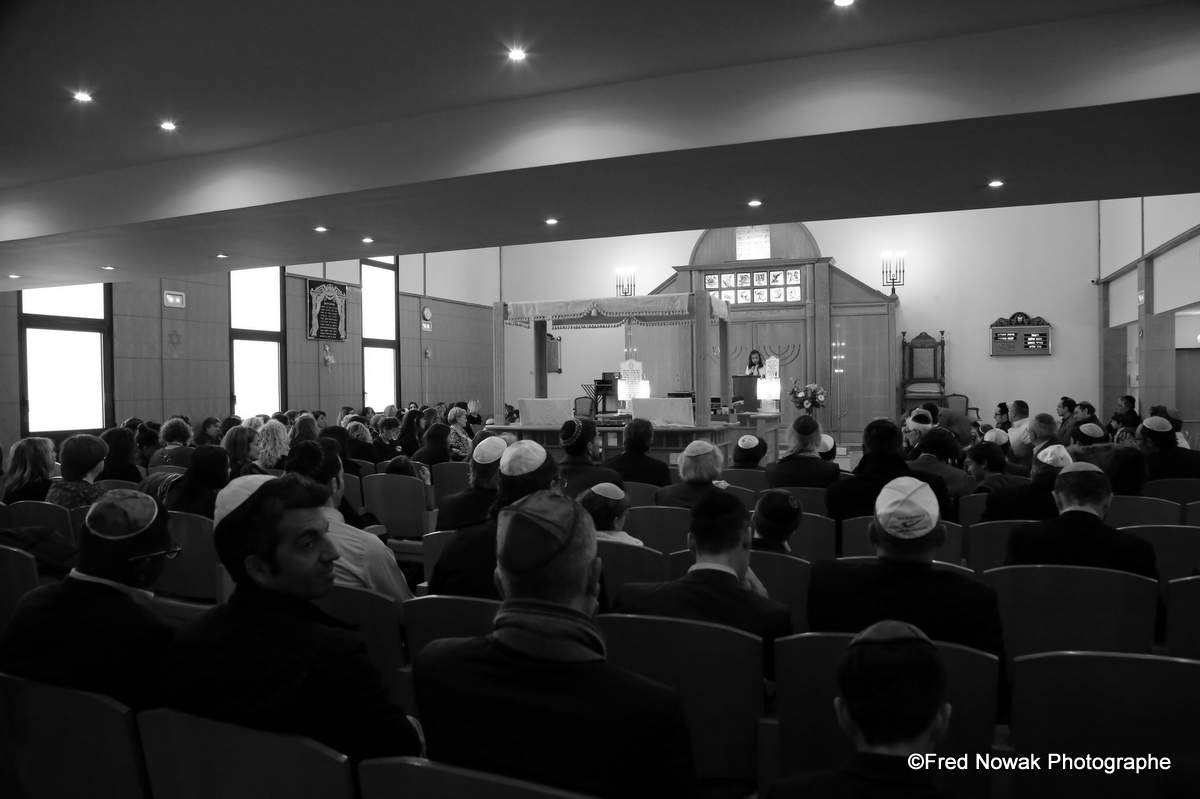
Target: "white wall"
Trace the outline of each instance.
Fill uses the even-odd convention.
[[[1145,198],[1145,247],[1148,252],[1178,235],[1200,224],[1200,193],[1192,194],[1161,196]]]
[[[1182,307],[1200,301],[1200,237],[1196,237],[1155,258],[1153,266],[1154,282],[1153,312],[1158,313]]]
[[[1142,197],[1099,201],[1101,276],[1107,276],[1136,259],[1143,254],[1142,243]]]
[[[1108,307],[1109,317],[1108,323],[1110,327],[1116,327],[1136,321],[1139,315],[1137,295],[1137,271],[1131,271],[1112,281],[1109,285]]]
[[[500,299],[499,254],[498,247],[431,253],[427,254],[425,268],[426,292],[430,297],[487,305],[493,304]]]

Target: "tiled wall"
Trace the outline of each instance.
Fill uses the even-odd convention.
[[[363,395],[362,354],[361,290],[354,286],[348,287],[347,308],[347,341],[322,341],[308,340],[306,334],[306,280],[288,276],[285,284],[287,348],[287,408],[325,410],[332,419],[342,405],[361,406]],[[327,365],[325,358],[326,345],[334,362]]]

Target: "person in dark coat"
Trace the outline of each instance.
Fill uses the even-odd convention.
[[[975,483],[973,493],[986,493],[1009,488],[1027,483],[1024,479],[1020,479],[1006,472],[1005,467],[1006,460],[1003,451],[999,445],[991,441],[983,441],[966,449],[964,463],[967,473]]]
[[[765,441],[752,434],[747,434],[739,437],[733,450],[733,461],[730,468],[739,469],[762,470],[761,461],[767,450],[767,445]]]
[[[952,509],[944,480],[936,474],[911,471],[902,454],[903,440],[900,428],[891,420],[879,419],[869,423],[863,431],[863,456],[850,478],[840,480],[829,486],[826,492],[826,505],[829,516],[837,520],[874,515],[876,497],[885,485],[898,477],[914,477],[930,485],[938,501],[941,518],[952,519]]]
[[[1130,395],[1124,395],[1119,398],[1116,409],[1112,415],[1107,425],[1107,429],[1111,435],[1115,436],[1121,429],[1135,430],[1140,424],[1142,420],[1136,410],[1136,398]]]
[[[1178,446],[1176,434],[1170,420],[1160,416],[1151,416],[1139,427],[1136,435],[1138,443],[1146,457],[1147,471],[1149,480],[1173,478],[1200,478],[1200,452]]]
[[[659,486],[671,485],[672,480],[668,463],[648,454],[651,448],[654,429],[651,421],[643,419],[635,419],[625,425],[623,436],[624,452],[604,463],[604,466],[617,472],[626,481],[638,482]]]
[[[714,486],[693,508],[688,542],[697,559],[683,578],[663,583],[626,583],[614,600],[614,612],[682,618],[731,626],[761,637],[764,649],[764,672],[768,679],[773,677],[774,640],[792,634],[791,612],[787,606],[770,599],[755,579],[748,578],[751,546],[748,512],[739,498]]]
[[[1029,483],[992,491],[988,495],[980,521],[1017,520],[1034,520],[1053,519],[1059,514],[1053,495],[1054,482],[1062,468],[1072,463],[1072,457],[1062,445],[1055,444],[1044,448],[1034,457]]]
[[[885,619],[868,627],[851,640],[837,667],[838,694],[834,707],[841,730],[854,742],[856,753],[837,770],[789,777],[775,783],[767,799],[832,799],[844,797],[906,797],[910,799],[940,799],[949,795],[937,786],[937,769],[910,767],[908,756],[936,752],[949,727],[952,708],[947,700],[947,673],[938,651],[924,632],[910,624]]]
[[[803,510],[800,502],[793,494],[783,489],[768,489],[761,492],[752,516],[753,534],[751,544],[752,550],[791,555],[789,539],[792,534],[797,531],[802,519]]]
[[[163,703],[166,656],[174,633],[166,620],[153,608],[149,588],[161,574],[166,558],[175,554],[167,527],[168,513],[145,493],[119,488],[108,492],[89,509],[80,537],[78,566],[62,581],[36,588],[21,600],[0,644],[0,672],[61,686],[108,695],[137,711]]]
[[[723,456],[720,450],[709,441],[697,440],[689,443],[679,456],[678,467],[682,482],[660,488],[654,495],[655,505],[691,508],[708,494],[714,483],[721,487],[728,485],[720,480],[723,463]]]
[[[819,452],[822,441],[822,433],[819,425],[813,417],[801,414],[792,424],[790,434],[792,442],[791,450],[776,462],[767,466],[765,470],[769,486],[824,487],[834,484],[840,479],[840,469],[836,463],[822,458]]]
[[[591,516],[576,502],[548,491],[537,491],[500,510],[495,568],[505,598],[489,636],[442,639],[429,644],[415,657],[414,685],[431,759],[601,797],[679,797],[692,795],[694,780],[690,736],[676,691],[605,662],[605,642],[593,618],[597,610],[601,568]]]
[[[364,642],[353,626],[325,614],[311,602],[326,595],[334,584],[333,564],[339,554],[326,533],[328,522],[322,511],[330,495],[327,489],[304,477],[290,473],[281,478],[244,477],[232,482],[218,496],[214,541],[219,559],[237,585],[234,595],[179,634],[172,650],[168,681],[169,705],[194,714],[245,726],[314,738],[353,759],[420,754],[421,740],[401,707],[390,702],[383,678],[369,660]]]
[[[487,522],[489,511],[497,496],[500,458],[507,447],[505,440],[497,436],[488,436],[473,448],[469,463],[468,487],[463,491],[444,496],[439,504],[437,522],[438,530],[457,530]]]
[[[909,475],[890,481],[879,493],[869,531],[879,559],[865,562],[827,561],[813,563],[808,599],[808,625],[813,632],[854,632],[884,619],[895,619],[917,625],[935,640],[956,643],[1002,656],[1003,641],[996,594],[992,588],[968,575],[933,568],[934,552],[944,542],[945,528],[941,525],[937,499],[929,485]]]
[[[559,464],[564,495],[575,497],[598,483],[608,482],[623,487],[624,481],[621,475],[613,469],[595,463],[595,450],[596,427],[594,422],[589,419],[573,418],[563,423],[559,436],[565,455]]]
[[[1054,496],[1060,510],[1058,517],[1035,525],[1025,525],[1013,529],[1009,541],[1007,565],[1042,564],[1058,564],[1113,569],[1158,579],[1155,551],[1150,543],[1134,535],[1114,529],[1103,522],[1113,496],[1108,478],[1098,466],[1085,462],[1077,462],[1065,467],[1054,482]]]
[[[442,422],[435,422],[424,433],[422,447],[411,456],[412,460],[423,463],[431,468],[438,464],[451,461],[449,445],[450,426]]]
[[[136,484],[140,482],[143,476],[136,464],[138,455],[134,430],[127,427],[115,427],[104,431],[100,437],[108,449],[104,462],[104,467],[96,478],[96,482],[111,480],[120,480]]]

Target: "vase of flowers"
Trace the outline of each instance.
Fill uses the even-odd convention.
[[[826,400],[826,392],[823,387],[815,383],[801,384],[797,377],[789,391],[789,395],[795,407],[810,416],[815,409],[823,407]]]

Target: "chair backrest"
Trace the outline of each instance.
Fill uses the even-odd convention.
[[[826,769],[830,764],[844,761],[853,751],[852,741],[838,727],[833,700],[839,693],[836,676],[838,663],[853,635],[841,633],[805,633],[776,640],[776,692],[780,742],[779,759],[783,775]],[[1000,662],[996,656],[956,644],[935,642],[947,671],[949,700],[953,708],[947,736],[939,745],[939,754],[990,752],[995,727]],[[988,774],[971,769],[953,776],[950,772],[939,772],[939,779],[948,778],[947,788],[955,788],[955,795],[982,796],[987,794]]]
[[[1051,565],[1003,567],[986,571],[983,578],[996,589],[1006,651],[1009,657],[1049,651],[1072,650],[1143,653],[1149,651],[1153,641],[1159,587],[1154,580],[1125,572],[1087,567]]]
[[[202,718],[169,709],[156,709],[140,713],[138,721],[142,736],[146,766],[154,799],[259,799],[266,796],[284,796],[299,799],[355,799],[354,775],[348,757],[312,739],[252,729]]]
[[[171,465],[156,465],[148,468],[148,474],[163,473],[185,474],[187,470],[187,467]]]
[[[30,799],[100,799],[104,797],[150,798],[134,714],[130,709],[110,697],[30,681],[0,673],[0,776],[7,767],[14,771],[17,784],[16,797],[26,796]]]
[[[1175,525],[1180,523],[1183,513],[1182,507],[1177,503],[1168,500],[1142,496],[1114,495],[1104,522],[1112,527],[1123,527],[1137,525]]]
[[[5,630],[21,597],[38,586],[38,573],[36,559],[26,551],[6,546],[0,546],[0,638]]]
[[[190,602],[160,595],[155,595],[151,601],[152,605],[173,628],[180,629],[196,621],[215,606],[213,604]]]
[[[574,398],[573,407],[573,412],[576,417],[592,419],[594,415],[595,409],[595,403],[593,399],[586,396]]]
[[[966,560],[969,567],[981,574],[987,570],[1002,567],[1007,562],[1009,542],[1012,530],[1021,525],[1037,523],[1032,520],[999,520],[974,524],[966,529]]]
[[[810,561],[833,559],[836,555],[837,540],[836,529],[836,522],[831,518],[812,513],[804,512],[798,529],[789,540],[793,554]]]
[[[363,492],[361,478],[357,476],[349,474],[344,474],[344,497],[356,511],[364,507]]]
[[[935,560],[931,563],[933,570],[946,571],[971,577],[978,580],[982,579],[980,575],[971,569],[960,564],[947,562],[939,560]],[[855,562],[865,562],[878,560],[877,556],[844,556],[837,559],[838,561]]]
[[[1161,580],[1165,581],[1192,575],[1200,565],[1200,527],[1196,527],[1173,524],[1139,525],[1120,528],[1124,531],[1149,542],[1154,548],[1158,573]]]
[[[1200,526],[1200,501],[1187,503],[1184,507],[1183,518],[1184,524],[1195,526]]]
[[[597,542],[598,554],[602,562],[602,575],[609,598],[615,598],[620,590],[626,583],[641,582],[660,582],[667,579],[667,560],[664,554],[654,549],[613,541],[601,540]]]
[[[1200,707],[1200,662],[1147,655],[1077,652],[1054,652],[1017,658],[1014,669],[1011,741],[1018,753],[1060,753],[1072,756],[1127,756],[1135,752],[1173,758],[1172,772],[1200,752],[1200,730],[1192,713],[1180,710]],[[1154,777],[1144,773],[1045,769],[1016,782],[1022,793],[1040,796],[1132,796],[1165,795],[1153,792]],[[1177,796],[1194,794],[1195,782]]]
[[[54,530],[65,541],[75,546],[78,542],[78,530],[72,527],[71,513],[64,507],[52,503],[37,501],[20,501],[7,506],[8,524],[13,527],[44,527]]]
[[[1168,478],[1148,481],[1143,486],[1142,495],[1146,497],[1153,497],[1168,500],[1184,505],[1200,501],[1200,479],[1190,478]]]
[[[447,462],[433,465],[431,472],[431,481],[434,492],[436,505],[439,506],[445,496],[466,490],[469,483],[469,463],[465,462]]]
[[[704,622],[651,616],[603,615],[596,617],[607,642],[608,661],[674,688],[680,693],[691,734],[697,773],[701,779],[754,782],[757,763],[757,726],[764,709],[762,682],[762,639],[733,628]]]
[[[435,566],[445,548],[456,532],[452,530],[442,530],[425,534],[422,538],[423,560],[423,577],[427,582],[431,577]]]
[[[793,630],[802,632],[808,630],[807,596],[811,577],[811,564],[807,561],[791,555],[756,550],[751,552],[750,561],[750,568],[763,585],[771,599],[787,605],[791,612]]]
[[[387,529],[390,537],[403,538],[421,538],[426,532],[426,498],[425,485],[420,479],[406,475],[388,474],[368,474],[362,481],[365,506],[369,512],[373,513]]]
[[[875,556],[876,549],[870,539],[869,528],[873,517],[865,516],[842,520],[842,556]],[[962,525],[952,522],[942,522],[945,531],[943,543],[935,552],[934,558],[947,563],[961,564],[963,558],[963,542],[964,534]]]
[[[765,470],[759,469],[730,468],[723,471],[721,479],[733,485],[748,489],[755,493],[769,488]]]
[[[410,660],[415,658],[424,646],[436,639],[452,637],[474,637],[488,634],[492,629],[492,622],[500,606],[498,601],[478,598],[443,595],[430,595],[410,600],[403,605],[403,619]]]
[[[646,546],[661,552],[673,552],[687,547],[687,535],[690,528],[691,510],[682,508],[657,507],[632,507],[626,515],[625,532],[642,541]]]
[[[546,786],[502,776],[448,765],[421,758],[409,757],[398,757],[363,761],[358,768],[361,799],[400,799],[404,797],[419,797],[423,799],[458,799],[462,797],[487,797],[491,799],[586,799],[582,795]]]
[[[1171,656],[1195,659],[1200,660],[1200,575],[1171,580],[1168,585],[1166,640],[1167,650]]]
[[[973,525],[981,521],[988,497],[988,493],[974,493],[961,496],[958,500],[958,520],[961,525],[966,526]]]
[[[826,489],[819,487],[802,487],[790,486],[788,487],[781,487],[793,494],[800,501],[803,512],[824,516],[828,516],[825,495]]]
[[[166,561],[163,572],[155,584],[155,590],[172,596],[215,603],[219,594],[216,579],[216,568],[219,562],[213,539],[214,522],[207,517],[171,510],[168,521],[171,537],[182,550],[176,558]]]
[[[351,461],[359,465],[360,469],[360,476],[364,478],[369,475],[377,473],[376,466],[374,462],[363,459],[350,458]]]
[[[631,507],[652,507],[655,505],[654,496],[661,486],[634,481],[625,481],[624,486],[624,490],[629,501]]]
[[[355,625],[366,644],[368,656],[379,672],[384,684],[390,687],[394,681],[396,669],[400,667],[403,661],[401,645],[401,604],[390,596],[367,589],[335,584],[327,595],[315,603],[330,616]]]
[[[95,483],[96,487],[104,491],[117,489],[138,490],[138,483],[116,479],[100,480]]]
[[[748,488],[736,485],[729,485],[725,491],[736,496],[740,499],[748,511],[753,511],[757,502],[757,492]]]

